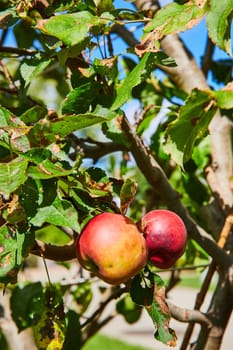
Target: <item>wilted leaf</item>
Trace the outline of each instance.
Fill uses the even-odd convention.
[[[28,165],[28,161],[22,157],[18,157],[7,163],[1,163],[0,166],[0,192],[4,197],[8,198],[10,194],[14,191],[22,184],[26,181],[27,177],[27,175],[26,170]]]
[[[49,287],[45,289],[43,297],[44,303],[41,308],[40,317],[36,320],[35,318],[32,326],[34,337],[38,349],[43,350],[62,350],[65,337],[66,326],[65,323],[65,318],[64,307],[62,297],[60,294],[60,289],[54,285],[50,285]]]
[[[165,285],[161,279],[158,275],[154,275],[154,296],[152,304],[146,307],[147,311],[156,327],[155,338],[165,344],[171,346],[176,346],[176,337],[175,333],[169,326],[170,321],[171,317],[170,313],[165,297]]]
[[[209,6],[207,0],[200,1],[189,1],[184,4],[178,4],[177,2],[171,3],[163,7],[158,11],[156,13],[154,17],[145,28],[144,31],[147,33],[153,31],[154,35],[154,40],[160,40],[166,35],[175,33],[183,31],[189,29],[195,25],[201,20],[208,10]]]
[[[206,92],[194,89],[186,101],[185,105],[180,108],[180,112],[178,117],[175,121],[170,123],[166,132],[167,138],[163,149],[168,154],[176,161],[178,165],[183,166],[183,163],[189,160],[192,155],[193,148],[196,140],[204,137],[208,131],[208,126],[215,113],[217,108],[216,103],[212,96]]]
[[[3,216],[7,223],[13,224],[17,224],[25,220],[26,219],[26,215],[24,209],[21,204],[20,204],[18,195],[14,194],[13,195],[11,201],[10,201],[5,209],[3,209]]]
[[[125,214],[129,206],[134,199],[137,192],[137,183],[129,178],[127,178],[124,182],[120,192],[120,205],[121,213]]]
[[[155,338],[165,344],[171,346],[176,346],[176,336],[173,330],[169,326],[170,318],[171,318],[168,306],[167,305],[165,297],[165,286],[162,280],[159,275],[153,273],[149,270],[146,267],[142,275],[137,275],[133,278],[131,283],[130,294],[133,301],[139,305],[144,306],[152,320],[154,324],[156,330],[155,334]]]
[[[19,232],[17,228],[9,226],[4,225],[0,227],[0,282],[5,284],[10,283],[15,283],[17,279],[17,274],[22,263],[26,252],[28,248],[33,242],[33,238],[31,234],[27,232],[22,232],[24,233]]]
[[[1,29],[5,29],[14,24],[18,19],[18,17],[16,11],[12,8],[7,8],[6,10],[2,11],[0,11],[0,27]]]
[[[117,64],[117,56],[116,56],[114,57],[113,57],[105,59],[101,59],[95,58],[94,62],[93,63],[93,67],[96,73],[108,78],[109,79],[109,83],[114,82],[116,78],[118,73]]]
[[[28,150],[30,146],[27,136],[30,130],[30,127],[24,124],[22,120],[14,115],[4,107],[0,107],[0,141],[4,146],[12,151],[20,152],[24,152]]]
[[[215,0],[210,0],[210,10],[207,16],[207,23],[208,31],[209,35],[213,42],[228,53],[231,54],[231,47],[230,30],[233,11],[233,0],[221,0],[223,1]]]

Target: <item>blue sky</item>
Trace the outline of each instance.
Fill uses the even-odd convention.
[[[207,30],[205,22],[205,19],[200,22],[200,23],[189,30],[185,32],[180,34],[181,37],[196,59],[199,65],[201,62],[201,58],[205,51],[205,48],[207,36]],[[116,0],[114,2],[115,7],[119,8],[130,9],[134,9],[134,7],[130,1]],[[115,47],[115,54],[122,53],[126,53],[126,49],[127,47],[122,40],[118,39],[117,42],[117,47]],[[138,40],[142,34],[142,26],[138,23],[134,23],[130,26],[133,31]],[[214,59],[229,59],[230,57],[223,51],[217,48],[216,48],[214,52]],[[7,45],[12,46],[16,45],[13,38],[13,36],[10,31],[7,40]],[[160,4],[163,5],[167,3],[171,2],[171,0],[160,0]],[[209,83],[212,83],[216,88],[216,84],[214,84],[210,75],[209,79]],[[233,26],[232,28],[232,38],[233,36]],[[96,52],[99,57],[100,53]]]

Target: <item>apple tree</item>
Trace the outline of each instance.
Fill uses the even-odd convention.
[[[13,323],[20,333],[31,330],[26,342],[32,342],[35,348],[73,350],[81,348],[85,342],[114,317],[115,313],[102,315],[110,302],[114,301],[118,312],[130,323],[138,321],[143,309],[154,324],[154,338],[169,346],[176,346],[176,330],[168,326],[172,317],[187,324],[187,330],[182,341],[181,350],[188,349],[192,341],[192,349],[219,350],[233,308],[233,251],[232,228],[233,222],[232,131],[233,91],[230,30],[233,11],[233,0],[202,0],[152,1],[70,0],[1,0],[0,7],[0,278],[2,294],[9,302],[1,305],[1,319],[10,314],[9,327],[0,327],[0,348],[13,349],[13,341],[17,334],[6,332]],[[97,277],[93,268],[83,269],[76,256],[76,245],[84,226],[99,214],[107,212],[129,218],[135,230],[140,230],[140,223],[146,212],[163,209],[176,213],[183,221],[187,234],[186,250],[169,266],[169,255],[164,255],[166,270],[147,261],[126,281],[110,284]],[[171,288],[179,288],[179,282],[187,269],[206,274],[193,309],[185,310],[172,304],[168,299]],[[202,312],[201,308],[214,274],[218,276],[207,312]],[[185,41],[193,28],[200,28],[195,40]],[[195,324],[200,324],[199,336],[193,341],[192,335]],[[113,261],[121,262],[119,252],[111,249]],[[60,267],[66,271],[66,278],[56,278]],[[130,251],[125,243],[126,260],[131,263]],[[93,246],[89,238],[89,248],[98,249],[98,238]],[[215,51],[225,54],[224,59],[219,59]],[[108,255],[108,248],[103,248],[101,254]],[[198,58],[196,41],[200,43]],[[115,233],[110,243],[114,246]],[[98,291],[100,295],[99,301],[95,296]],[[89,311],[94,302],[95,310]],[[108,228],[103,221],[103,230]],[[168,278],[165,282],[163,270]],[[116,219],[115,230],[119,226]]]

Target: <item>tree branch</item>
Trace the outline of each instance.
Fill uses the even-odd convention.
[[[204,280],[201,288],[198,294],[197,295],[194,306],[194,309],[199,310],[204,300],[207,293],[216,268],[215,263],[212,261],[210,265]],[[225,221],[225,223],[223,227],[218,241],[218,245],[220,248],[224,248],[226,244],[228,238],[229,238],[233,224],[233,210],[232,210],[227,217]],[[187,349],[193,330],[194,326],[194,323],[190,323],[185,332],[180,350],[184,350]]]
[[[122,127],[131,145],[130,149],[139,168],[147,180],[159,194],[165,204],[182,218],[187,228],[190,237],[197,241],[209,254],[220,268],[226,268],[231,264],[232,260],[226,252],[217,246],[217,244],[209,237],[205,231],[196,224],[187,212],[180,199],[179,193],[171,186],[163,170],[146,148],[141,139],[133,129],[125,116],[122,117]]]
[[[212,63],[212,59],[215,47],[215,46],[212,41],[208,38],[207,37],[206,49],[205,47],[205,52],[202,58],[202,70],[205,76],[206,78]]]
[[[106,290],[107,294],[102,297],[103,299],[100,303],[99,307],[95,310],[91,316],[80,326],[82,330],[82,345],[93,335],[100,329],[115,316],[115,313],[110,315],[103,319],[104,320],[99,321],[100,317],[107,306],[111,301],[120,297],[120,296],[128,291],[128,287],[127,286],[123,287],[118,286],[114,286],[114,287],[109,288]]]
[[[77,152],[81,152],[83,154],[84,158],[90,158],[94,160],[95,163],[99,158],[100,158],[106,155],[114,152],[123,151],[128,151],[128,149],[124,146],[120,144],[118,144],[114,142],[101,142],[90,139],[91,138],[83,139],[79,138],[72,134],[68,138],[71,142],[72,146],[75,150],[74,154],[69,155],[71,159],[76,158],[76,156]]]
[[[37,50],[33,50],[21,48],[14,47],[0,46],[0,52],[5,53],[16,54],[14,55],[21,56],[32,56],[39,52]]]
[[[167,302],[168,306],[171,313],[171,316],[175,319],[181,322],[185,322],[190,323],[188,322],[193,322],[201,324],[206,324],[209,329],[212,325],[211,321],[207,318],[205,314],[204,314],[198,310],[193,310],[179,307],[179,306],[173,304],[172,302],[168,301]]]
[[[72,240],[69,244],[61,246],[58,246],[50,244],[37,240],[36,240],[34,245],[30,252],[31,254],[46,258],[55,261],[66,261],[71,260],[76,258],[75,246],[75,242]]]

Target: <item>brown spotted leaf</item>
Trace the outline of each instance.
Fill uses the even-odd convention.
[[[180,4],[175,2],[171,3],[157,11],[154,17],[144,29],[145,34],[140,44],[143,48],[144,52],[147,51],[157,51],[159,47],[158,43],[163,37],[167,35],[181,32],[189,29],[198,24],[208,11],[209,7],[208,1],[204,0],[199,1],[189,1],[184,4]]]
[[[156,331],[154,335],[156,339],[167,345],[172,347],[176,346],[176,335],[173,329],[170,328],[169,325],[171,317],[168,305],[167,305],[165,297],[165,285],[161,279],[158,275],[154,275],[154,296],[153,300],[151,304],[146,306],[147,311],[151,318],[156,328]]]
[[[134,199],[137,191],[137,183],[134,181],[128,178],[127,178],[123,185],[121,189],[120,195],[121,205],[120,203],[121,213],[123,213],[124,214],[127,210],[130,204]]]

